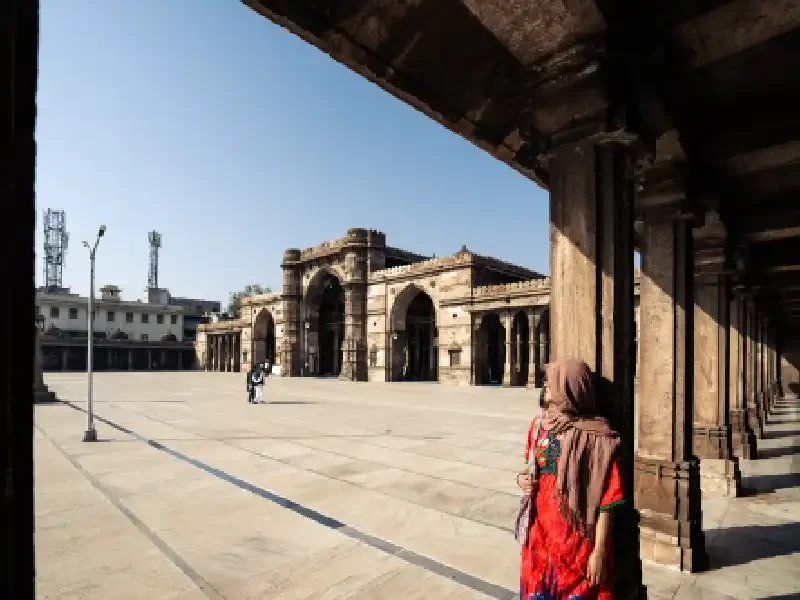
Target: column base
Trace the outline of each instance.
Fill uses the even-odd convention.
[[[738,497],[741,493],[741,476],[738,459],[732,452],[731,426],[710,426],[694,425],[693,430],[693,447],[694,453],[700,460],[700,485],[701,491],[712,495]]]
[[[750,406],[748,409],[748,419],[750,424],[753,429],[757,439],[764,439],[764,426],[762,418],[758,408],[754,406]]]
[[[731,425],[731,441],[733,454],[741,459],[748,460],[753,460],[757,459],[757,442],[755,433],[750,426],[748,413],[740,409],[735,409],[730,411]]]
[[[84,442],[93,442],[97,441],[97,433],[96,429],[87,429],[84,433],[82,440]]]
[[[637,507],[640,513],[640,548],[641,558],[658,564],[676,567],[683,571],[696,572],[708,568],[708,560],[701,520],[701,499],[699,463],[696,459],[679,463],[636,456],[634,462],[634,487]]]
[[[54,392],[50,391],[46,385],[43,384],[34,388],[34,403],[48,403],[56,401],[56,396]]]
[[[722,497],[739,497],[742,493],[741,473],[737,456],[730,459],[717,459],[701,458],[700,463],[700,487],[702,492],[710,495]]]

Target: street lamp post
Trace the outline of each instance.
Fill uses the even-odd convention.
[[[93,245],[83,240],[83,245],[89,250],[90,266],[90,285],[87,318],[87,373],[88,385],[87,408],[87,427],[83,437],[83,442],[91,442],[97,440],[97,433],[94,425],[93,404],[93,327],[94,313],[95,261],[96,251],[100,240],[105,233],[106,228],[105,225],[101,225],[98,231],[96,239]]]

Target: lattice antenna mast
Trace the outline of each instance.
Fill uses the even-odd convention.
[[[162,244],[162,238],[161,234],[155,231],[151,231],[148,235],[150,249],[149,258],[148,288],[158,288],[158,261],[159,249]]]
[[[68,244],[68,234],[66,230],[66,224],[65,211],[48,209],[44,213],[44,286],[49,289],[63,287],[63,270]]]

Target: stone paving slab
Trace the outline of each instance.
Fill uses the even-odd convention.
[[[95,376],[95,406],[100,443],[80,442],[85,423],[85,375],[51,373],[45,380],[60,398],[73,403],[36,406],[36,472],[38,593],[41,598],[174,598],[180,600],[211,598],[512,598],[517,594],[519,550],[510,529],[519,499],[513,476],[520,462],[526,428],[536,409],[538,394],[524,389],[460,388],[421,384],[356,384],[325,380],[269,379],[264,406],[246,404],[241,374],[186,373],[100,373]],[[706,499],[704,517],[714,570],[692,576],[645,564],[650,598],[800,598],[800,413],[796,402],[784,401],[768,430],[769,438],[758,442],[767,459],[742,464],[746,486],[758,491],[743,499]]]

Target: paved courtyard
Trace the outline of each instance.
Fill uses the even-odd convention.
[[[378,599],[513,598],[517,589],[519,549],[510,529],[519,499],[513,476],[519,466],[527,425],[536,408],[535,392],[510,389],[453,388],[426,384],[355,384],[324,380],[270,379],[266,394],[269,404],[254,406],[245,402],[244,374],[193,373],[102,373],[95,376],[98,444],[80,442],[85,425],[86,377],[79,374],[51,374],[45,380],[64,403],[36,406],[36,534],[38,597],[96,599],[374,598]],[[742,465],[748,497],[705,502],[704,518],[714,569],[697,577],[646,565],[645,576],[651,598],[800,598],[800,412],[797,401],[785,400],[760,447],[765,458]]]

